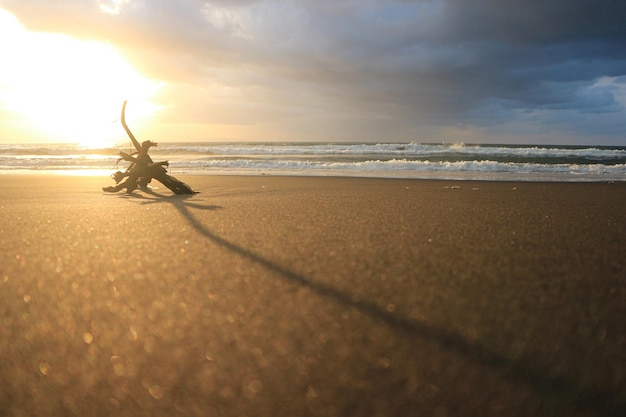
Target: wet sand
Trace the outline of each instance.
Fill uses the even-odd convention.
[[[105,194],[100,187],[112,184],[109,178],[25,175],[0,176],[0,414],[8,416],[440,416],[626,416],[626,184],[475,182],[326,178],[180,176],[201,194],[175,197],[162,185],[149,193]]]

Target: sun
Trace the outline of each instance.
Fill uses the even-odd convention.
[[[0,54],[3,58],[0,68],[0,112],[11,113],[22,122],[24,130],[37,137],[30,140],[52,141],[74,143],[90,147],[111,146],[120,138],[119,114],[124,100],[129,100],[132,105],[132,118],[150,118],[160,109],[151,101],[161,84],[138,75],[134,69],[113,46],[100,42],[75,39],[66,35],[30,32],[24,29],[14,17],[0,9]]]

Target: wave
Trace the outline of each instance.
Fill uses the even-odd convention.
[[[0,144],[0,155],[21,157],[32,156],[69,156],[73,155],[77,156],[84,155],[113,155],[118,153],[124,147],[98,148],[89,148],[74,144],[52,144],[48,145],[34,144],[14,144],[8,145],[4,144]]]
[[[191,161],[177,165],[181,169],[209,170],[214,169],[240,169],[260,171],[266,170],[281,171],[296,171],[300,170],[309,171],[376,171],[461,172],[497,172],[520,173],[550,173],[626,175],[626,164],[614,165],[592,164],[550,164],[504,163],[490,160],[482,161],[443,162],[420,161],[401,159],[394,159],[386,161],[372,160],[357,162],[334,162],[289,160],[214,159],[206,160]]]
[[[502,157],[516,157],[585,158],[600,160],[626,158],[626,148],[618,147],[551,146],[525,145],[492,145],[470,144],[429,144],[412,142],[408,143],[234,143],[185,142],[181,143],[160,143],[158,147],[151,150],[151,154],[194,155],[382,155],[416,157],[427,157],[439,155],[460,155]],[[83,147],[75,144],[0,144],[0,155],[51,155],[116,155],[121,150],[129,151],[128,144],[121,144],[115,147],[99,148],[95,149]]]
[[[515,157],[586,158],[600,160],[626,158],[626,149],[615,147],[578,147],[491,145],[443,144],[426,144],[413,143],[331,143],[317,144],[269,143],[217,143],[213,144],[203,143],[163,144],[156,148],[152,153],[223,155],[397,155],[419,157],[425,157],[441,155],[457,155]]]
[[[264,173],[296,175],[338,175],[410,177],[433,174],[488,174],[493,176],[528,175],[560,176],[564,181],[584,177],[596,180],[626,180],[626,147],[529,146],[517,145],[430,144],[418,143],[189,143],[162,143],[150,152],[154,160],[170,160],[170,169],[186,173]],[[0,145],[0,172],[20,170],[111,170],[123,169],[125,165],[117,166],[119,150],[129,151],[128,146],[112,148],[90,149],[71,144],[51,144],[47,145]]]

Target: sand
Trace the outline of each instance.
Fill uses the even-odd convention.
[[[106,194],[100,188],[113,183],[109,178],[35,175],[1,175],[0,184],[0,415],[15,416],[580,416],[626,415],[626,184],[467,182],[380,179],[198,176],[179,177],[201,194],[175,197],[162,185],[150,193]]]

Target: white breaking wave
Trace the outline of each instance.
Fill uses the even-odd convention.
[[[162,143],[150,152],[155,161],[170,160],[170,171],[177,173],[218,175],[225,174],[317,175],[358,176],[406,178],[513,179],[575,181],[626,181],[626,147],[595,147],[492,145],[395,143]],[[119,150],[130,151],[125,147],[102,149],[83,149],[75,145],[62,144],[30,145],[19,144],[15,145],[0,145],[0,174],[18,171],[35,172],[56,171],[89,172],[124,170],[126,166],[124,162],[117,164]]]
[[[569,174],[577,176],[606,177],[626,177],[626,164],[613,165],[591,164],[540,164],[487,161],[438,162],[395,159],[384,161],[377,160],[356,162],[335,162],[290,160],[212,159],[181,163],[177,166],[179,170],[187,170],[191,173],[196,172],[227,171],[232,170],[242,171],[294,174],[302,173],[323,175],[327,172],[335,175],[341,171],[349,175],[361,173],[375,172],[383,175],[392,173],[394,177],[403,176],[412,177],[416,173],[430,173],[434,172],[451,173],[498,173],[521,174]]]
[[[500,157],[551,158],[588,158],[598,160],[620,158],[626,157],[626,149],[605,149],[594,147],[554,147],[532,146],[491,146],[485,145],[398,143],[355,144],[249,144],[204,144],[165,144],[159,147],[157,153],[178,153],[222,155],[372,155],[380,155],[414,157],[425,157],[437,155],[464,155]]]

